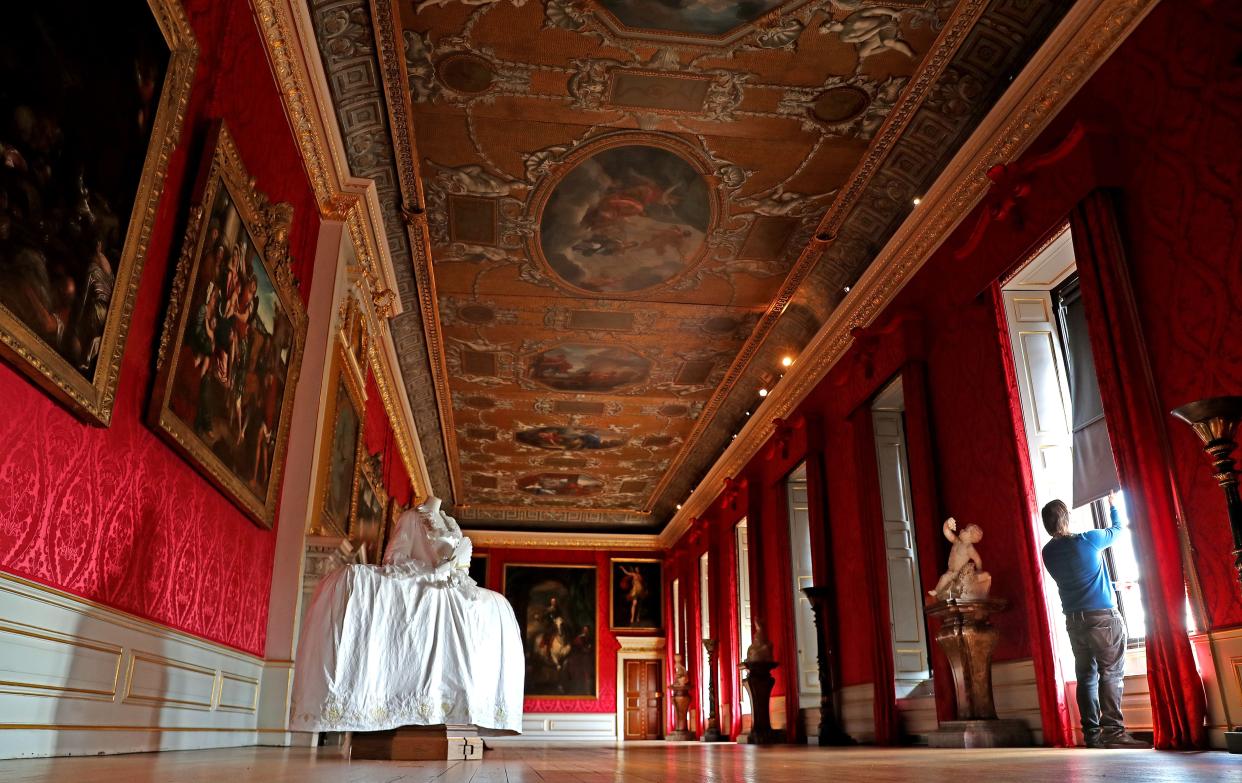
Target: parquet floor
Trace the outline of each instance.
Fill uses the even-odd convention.
[[[634,743],[623,746],[507,747],[489,751],[482,762],[346,762],[335,753],[305,749],[250,748],[32,760],[0,761],[0,782],[19,783],[50,781],[77,783],[432,783],[749,783],[880,783],[1122,783],[1130,780],[1145,783],[1242,783],[1242,757],[1216,752],[1180,754],[1149,751],[1106,751],[1027,749],[955,751],[911,748],[831,750],[807,747],[758,748],[733,745]]]

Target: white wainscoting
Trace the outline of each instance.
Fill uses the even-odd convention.
[[[612,742],[617,740],[615,712],[601,713],[528,713],[523,716],[522,734],[517,736],[486,736],[487,745],[518,745],[530,742],[540,743],[549,742]]]
[[[1022,719],[1031,730],[1036,744],[1042,743],[1042,728],[1032,659],[999,662],[993,666],[993,693],[998,717]],[[874,743],[874,689],[871,683],[850,685],[837,691],[837,702],[844,730],[860,743]],[[935,712],[934,696],[929,694],[897,700],[897,706],[905,733],[918,739],[938,727]],[[808,735],[812,743],[818,731],[818,710],[807,710],[806,715]]]
[[[0,758],[113,753],[287,743],[283,714],[267,729],[260,721],[260,695],[264,676],[289,679],[290,663],[279,661],[267,666],[257,658],[70,595],[5,574],[0,574]]]
[[[1231,628],[1208,633],[1191,635],[1192,648],[1202,675],[1207,699],[1211,748],[1225,748],[1224,731],[1231,725],[1236,726],[1242,724],[1242,628]],[[1127,680],[1127,697],[1130,685]]]

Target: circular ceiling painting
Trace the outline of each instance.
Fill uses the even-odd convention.
[[[520,477],[517,483],[518,489],[526,493],[539,496],[554,496],[571,497],[598,494],[603,489],[603,482],[599,479],[588,475],[576,473],[540,473]]]
[[[709,35],[721,35],[742,24],[754,21],[780,4],[783,0],[600,0],[600,5],[609,11],[621,22],[630,27],[652,30]]]
[[[862,89],[851,86],[841,86],[826,91],[820,94],[811,110],[821,120],[831,123],[843,122],[860,115],[870,102],[870,96]]]
[[[560,451],[594,450],[615,448],[624,445],[625,440],[611,433],[594,428],[571,426],[546,426],[535,428],[529,428],[517,431],[515,435],[517,441],[523,444],[549,450]]]
[[[539,248],[552,271],[570,285],[591,292],[633,292],[657,286],[689,270],[701,257],[713,212],[710,192],[702,174],[685,158],[661,146],[630,144],[606,148],[578,162],[553,186],[540,216]]]
[[[461,93],[476,94],[484,92],[491,86],[494,76],[491,65],[484,58],[468,53],[453,53],[440,60],[435,67],[437,73],[444,84]]]

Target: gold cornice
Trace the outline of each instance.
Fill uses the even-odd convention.
[[[656,534],[604,534],[476,530],[467,530],[466,534],[476,547],[507,549],[554,548],[559,550],[572,549],[636,551],[659,551],[663,549]]]
[[[763,345],[810,272],[858,201],[870,181],[923,104],[931,89],[987,6],[986,0],[967,0],[959,3],[929,52],[891,110],[849,178],[849,186],[833,200],[812,237],[795,262],[777,294],[763,314],[697,419],[694,427],[647,499],[645,511],[651,510],[707,430],[715,421],[716,415]]]
[[[453,497],[459,502],[463,496],[448,374],[434,275],[431,268],[431,252],[416,142],[409,114],[412,100],[405,64],[400,13],[396,0],[373,0],[370,4],[380,75],[388,113],[402,203],[410,246],[413,271],[417,286],[422,320]]]
[[[922,199],[920,206],[902,225],[802,353],[802,358],[772,391],[659,536],[661,546],[673,546],[688,529],[691,519],[704,513],[722,489],[724,477],[738,474],[773,433],[772,419],[786,417],[822,379],[852,343],[851,330],[869,325],[985,194],[989,183],[985,172],[995,164],[1013,160],[1026,149],[1155,4],[1157,0],[1079,0],[956,155]]]

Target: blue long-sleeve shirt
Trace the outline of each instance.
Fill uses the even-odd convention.
[[[1114,506],[1110,511],[1111,527],[1053,539],[1042,550],[1045,567],[1056,581],[1064,613],[1117,608],[1114,593],[1103,562],[1103,551],[1114,543],[1120,534],[1126,529],[1117,510]]]

